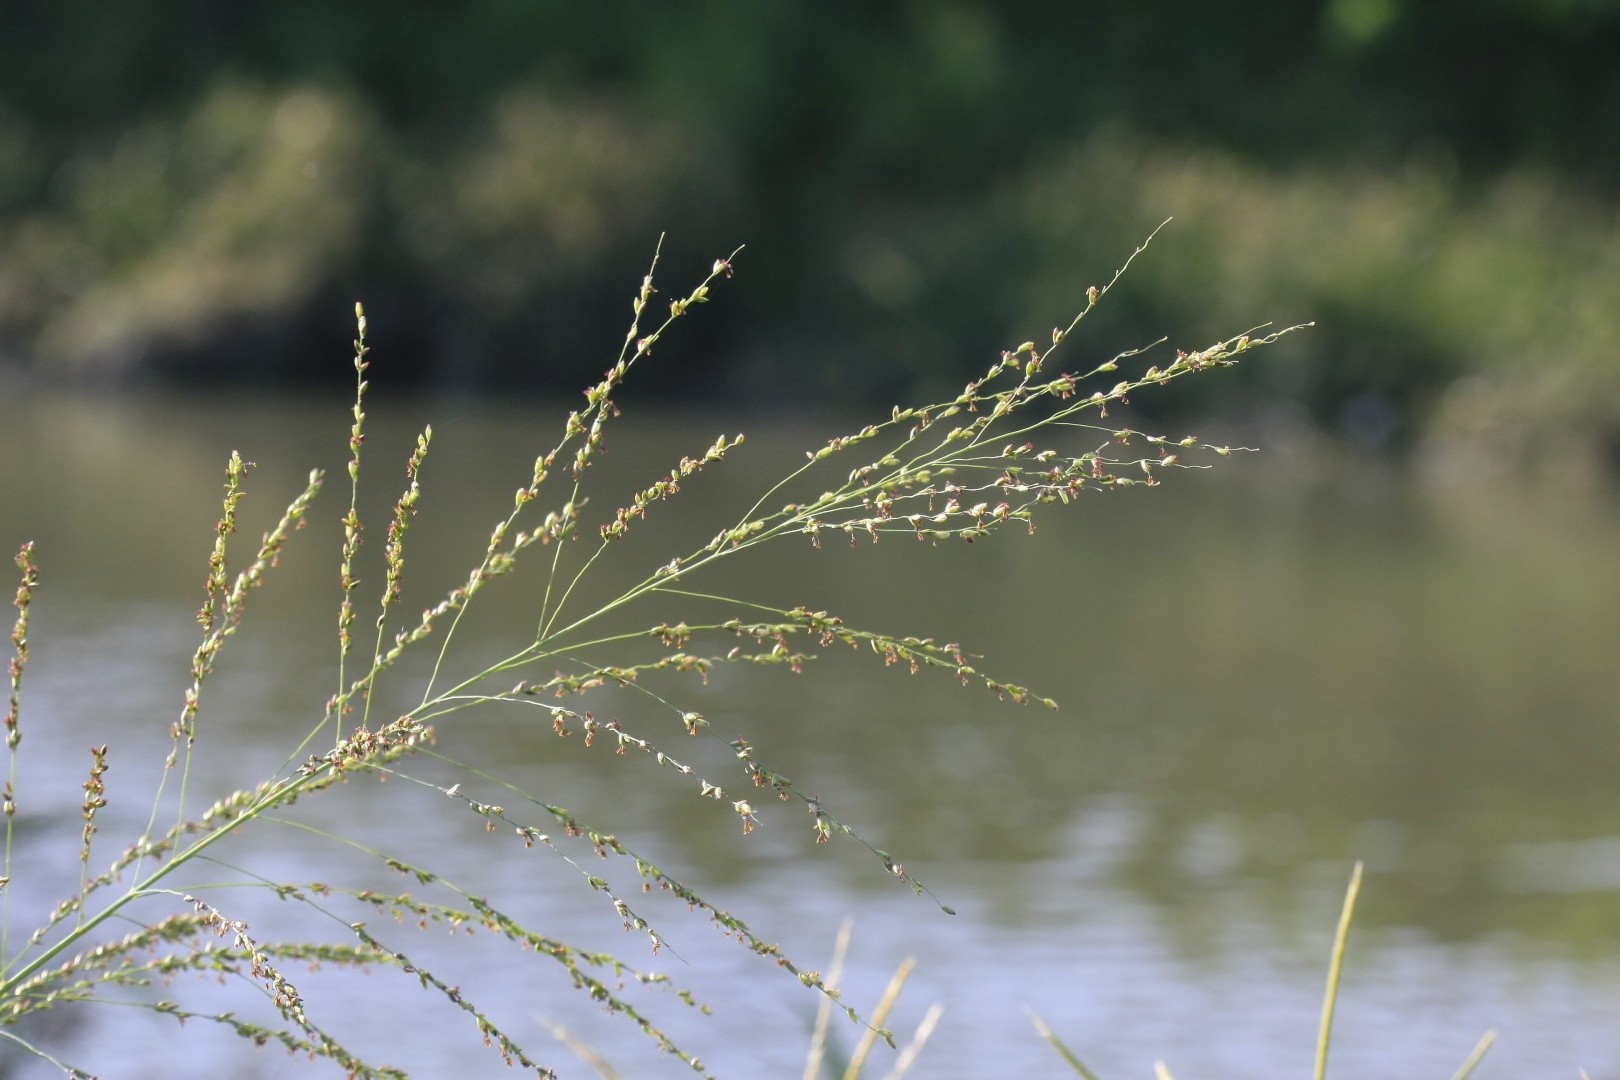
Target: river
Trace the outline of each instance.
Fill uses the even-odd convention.
[[[1488,1028],[1499,1035],[1477,1078],[1620,1076],[1620,499],[1296,451],[1285,445],[1174,476],[1160,488],[1098,494],[977,543],[780,544],[749,555],[713,589],[840,614],[851,626],[962,643],[977,668],[1057,699],[1055,713],[841,649],[805,666],[652,677],[644,684],[724,738],[689,740],[650,695],[608,688],[588,703],[725,785],[725,800],[703,800],[695,779],[552,732],[549,710],[471,709],[438,722],[440,753],[475,762],[626,842],[807,967],[825,970],[839,924],[854,920],[846,1000],[866,1012],[904,957],[918,963],[890,1022],[903,1042],[933,1002],[945,1010],[911,1077],[1065,1076],[1028,1017],[1037,1012],[1099,1076],[1249,1077],[1308,1076],[1333,930],[1354,861],[1367,868],[1345,966],[1329,1076],[1449,1077]],[[254,460],[237,548],[243,554],[316,466],[329,483],[206,684],[188,798],[192,809],[279,768],[337,687],[335,615],[348,417],[344,401],[265,396],[70,398],[27,392],[0,406],[0,542],[34,541],[40,567],[24,690],[10,909],[12,950],[78,879],[79,807],[92,744],[112,747],[93,868],[103,868],[144,824],[188,674],[227,453]],[[355,844],[424,864],[548,934],[672,976],[715,1010],[705,1018],[657,988],[622,992],[721,1077],[800,1077],[818,997],[666,896],[623,893],[668,942],[655,956],[581,875],[636,879],[567,837],[529,849],[434,789],[358,779],[234,837],[186,886],[269,941],[290,933],[343,941],[347,921],[387,922],[334,901],[323,912],[241,883],[250,876],[416,890]],[[386,522],[418,424],[435,427],[407,552],[404,612],[417,613],[465,576],[539,451],[554,443],[563,406],[376,400],[365,445],[360,647],[369,651]],[[650,511],[602,572],[640,574],[702,541],[847,420],[747,420],[633,404],[590,476],[589,534],[633,491],[726,431],[749,441]],[[486,939],[403,927],[389,940],[473,1000],[535,1057],[574,1077],[594,1076],[545,1025],[563,1024],[629,1077],[689,1075],[629,1025],[572,990],[562,968]],[[292,967],[286,973],[345,1044],[424,1077],[510,1076],[463,1014],[401,974]],[[27,1037],[107,1077],[335,1076],[334,1067],[251,1047],[218,1028],[109,1004],[69,1009]],[[526,571],[496,582],[466,620],[447,663],[460,672],[511,652],[532,636],[549,548]],[[723,740],[739,737],[934,893],[916,897],[858,842],[815,844],[805,810],[748,786]],[[110,991],[109,997],[233,1008],[273,1019],[252,987],[183,977],[166,989]],[[404,771],[528,816],[538,811],[479,777],[427,760]],[[378,692],[379,710],[419,699],[427,664],[404,664]],[[7,1051],[6,1076],[55,1075]],[[749,798],[758,822],[746,836],[731,799]],[[610,594],[587,584],[569,601],[581,611]],[[136,910],[156,919],[182,902],[162,895]],[[839,1023],[835,1052],[847,1052],[860,1030]],[[666,604],[637,626],[682,617]]]

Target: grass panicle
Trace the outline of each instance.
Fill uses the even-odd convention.
[[[250,464],[232,452],[197,619],[201,632],[145,824],[104,872],[89,866],[110,751],[97,746],[83,795],[79,886],[38,922],[19,952],[0,945],[0,1036],[76,1076],[81,1072],[11,1030],[24,1017],[59,1007],[118,1002],[177,1020],[215,1023],[250,1042],[329,1060],[356,1077],[402,1077],[398,1067],[366,1061],[325,1030],[292,979],[295,969],[329,966],[394,971],[461,1012],[499,1059],[543,1078],[554,1074],[464,990],[418,962],[402,939],[431,926],[480,931],[561,966],[563,982],[617,1015],[698,1076],[710,1074],[624,986],[664,988],[681,1007],[708,1011],[666,975],[550,936],[434,868],[432,851],[384,850],[303,816],[304,807],[343,781],[373,780],[366,797],[383,800],[428,787],[463,813],[470,835],[535,851],[602,897],[604,915],[645,940],[653,957],[671,949],[658,921],[679,906],[698,912],[720,933],[820,996],[808,1076],[817,1075],[834,1042],[827,1020],[840,1007],[859,1034],[841,1075],[859,1077],[879,1040],[896,1045],[884,1024],[911,968],[905,963],[867,1019],[843,1001],[837,985],[843,945],[828,978],[802,965],[635,847],[478,761],[461,761],[436,748],[436,729],[500,710],[526,710],[536,727],[651,767],[639,784],[664,776],[730,808],[744,836],[774,819],[777,802],[805,808],[815,844],[847,837],[914,893],[935,897],[897,858],[839,818],[741,734],[716,730],[683,692],[729,664],[803,671],[819,654],[848,648],[911,674],[935,673],[1019,704],[1056,702],[986,672],[962,645],[849,622],[808,602],[788,607],[716,591],[710,570],[765,543],[796,544],[801,558],[827,543],[982,541],[1007,528],[1029,533],[1048,510],[1205,468],[1237,448],[1124,427],[1111,415],[1133,395],[1229,365],[1290,331],[1261,328],[1148,364],[1138,348],[1065,371],[1071,336],[1116,282],[1087,290],[1083,310],[1039,347],[1032,340],[1005,351],[954,396],[902,409],[807,450],[804,462],[701,542],[665,551],[634,572],[605,557],[632,532],[653,531],[653,510],[745,448],[743,434],[720,434],[609,511],[592,507],[592,472],[619,414],[618,391],[670,330],[732,277],[737,252],[718,260],[688,293],[655,304],[659,244],[614,357],[516,487],[466,576],[413,619],[401,621],[408,529],[426,498],[421,480],[433,429],[418,436],[379,556],[376,630],[369,658],[354,643],[362,577],[361,480],[371,353],[364,310],[356,304],[355,391],[347,442],[349,498],[340,518],[336,685],[275,773],[239,790],[221,790],[193,764],[204,721],[204,691],[247,606],[305,520],[324,480],[317,470],[233,576]],[[523,559],[545,575],[532,609],[533,634],[496,659],[463,664],[455,644],[466,615]],[[290,882],[259,874],[240,835],[296,834],[340,853],[359,879],[383,867],[405,879],[405,889],[381,891],[358,882]],[[182,973],[210,973],[255,988],[263,1009],[250,1017],[155,996]],[[38,579],[30,545],[23,548],[6,727],[14,782],[29,600]],[[247,926],[234,899],[242,888],[267,891],[308,924],[308,938],[271,939]],[[898,1078],[911,1067],[940,1017],[936,1006],[887,1071]],[[419,690],[394,677],[401,657],[427,651]],[[13,782],[6,784],[7,881],[11,872]],[[652,705],[653,720],[620,717],[625,700]],[[417,702],[391,719],[376,713],[384,699]],[[690,613],[678,622],[653,614],[674,602]]]
[[[0,950],[0,965],[9,958],[9,939],[11,883],[18,751],[22,736],[20,722],[22,677],[29,661],[28,635],[30,610],[34,590],[39,583],[39,572],[33,556],[33,542],[26,542],[20,546],[14,561],[20,573],[20,580],[14,599],[17,615],[11,636],[13,651],[8,664],[8,701],[4,724],[8,761],[8,772],[0,802],[4,817],[5,839],[4,868],[0,875]]]

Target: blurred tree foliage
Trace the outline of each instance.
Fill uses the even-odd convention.
[[[460,385],[570,382],[603,366],[632,285],[662,229],[676,274],[747,241],[746,273],[662,374],[664,391],[725,389],[761,400],[887,398],[980,367],[985,353],[1059,319],[1166,215],[1184,218],[1100,320],[1099,349],[1149,336],[1223,333],[1266,318],[1329,323],[1245,377],[1333,422],[1370,403],[1407,430],[1413,417],[1450,416],[1463,429],[1489,424],[1505,403],[1561,394],[1543,381],[1549,364],[1583,386],[1580,423],[1613,431],[1620,325],[1606,288],[1620,262],[1620,1],[1482,0],[1463,6],[1380,0],[1050,4],[1029,0],[878,3],[855,0],[701,0],[585,5],[499,0],[420,5],[348,2],[10,0],[0,7],[0,357],[44,372],[119,379],[138,372],[309,378],[325,370],[352,295],[366,297],[382,348],[417,377]],[[1470,382],[1464,408],[1446,393],[1473,375],[1500,389],[1494,399]]]

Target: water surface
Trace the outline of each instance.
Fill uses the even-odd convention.
[[[759,809],[755,831],[673,771],[555,736],[539,710],[469,711],[439,723],[441,751],[480,762],[642,851],[808,967],[823,968],[840,921],[855,919],[848,1000],[865,1010],[904,956],[919,962],[892,1024],[904,1037],[934,1001],[946,1009],[913,1077],[1063,1076],[1024,1012],[1033,1008],[1103,1077],[1146,1076],[1162,1058],[1178,1077],[1308,1075],[1329,941],[1352,862],[1369,867],[1342,990],[1335,1076],[1449,1076],[1486,1028],[1501,1033],[1480,1078],[1620,1073],[1620,769],[1615,703],[1620,700],[1620,510],[1605,496],[1569,497],[1512,483],[1448,482],[1366,463],[1305,464],[1274,450],[1146,490],[1089,498],[1041,523],[976,544],[787,545],[747,558],[716,587],[785,607],[803,603],[872,629],[960,641],[986,670],[1059,699],[1055,714],[839,652],[805,671],[721,669],[705,685],[677,675],[647,685],[792,777],[957,911],[913,895],[857,843],[811,844],[810,818],[747,787],[722,742],[685,739],[666,707],[638,692],[606,691],[586,706],[664,744]],[[149,398],[91,402],[28,394],[7,400],[0,430],[0,542],[34,539],[42,568],[25,694],[12,941],[77,880],[78,808],[91,743],[112,744],[108,807],[92,865],[104,865],[141,824],[185,685],[226,454],[234,447],[255,462],[238,549],[244,552],[315,465],[330,470],[330,484],[207,685],[192,795],[197,806],[279,767],[337,685],[334,617],[347,419],[344,402]],[[424,862],[546,933],[670,975],[716,1009],[702,1018],[660,991],[625,991],[721,1076],[799,1076],[816,997],[661,896],[638,899],[671,946],[654,957],[570,863],[483,824],[429,787],[356,781],[300,807],[291,822],[252,828],[193,884],[239,879],[241,868],[291,881],[346,881],[399,891],[415,886],[309,825]],[[553,444],[561,408],[376,402],[367,443],[362,627],[371,628],[384,526],[418,422],[435,422],[422,511],[411,529],[404,612],[418,611],[463,577],[539,451]],[[749,444],[653,511],[604,569],[638,574],[703,541],[843,422],[758,423],[639,407],[618,423],[589,493],[590,532],[632,490],[740,425]],[[401,928],[392,943],[457,986],[538,1057],[568,1076],[593,1076],[541,1024],[564,1023],[632,1077],[685,1073],[569,987],[562,969],[482,942]],[[396,974],[303,973],[288,972],[344,1042],[426,1077],[509,1076],[463,1016]],[[333,1074],[222,1034],[112,1005],[87,1008],[32,1036],[87,1068],[120,1078]],[[532,634],[543,578],[538,559],[471,615],[448,662],[459,671],[511,652]],[[206,895],[267,938],[294,932],[340,940],[353,911],[327,919],[253,889],[223,886]],[[185,979],[151,995],[262,1010],[251,991]],[[408,665],[379,694],[379,708],[419,699],[426,667]],[[576,843],[563,848],[582,868],[635,882]],[[681,617],[666,603],[628,626]],[[446,785],[452,774],[427,762],[412,771]],[[582,586],[578,611],[608,594]],[[513,797],[466,779],[489,802]]]

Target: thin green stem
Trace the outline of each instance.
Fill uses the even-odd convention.
[[[43,968],[54,958],[83,939],[103,923],[116,916],[130,903],[153,892],[153,886],[218,842],[258,816],[267,808],[295,795],[308,786],[311,778],[301,777],[282,785],[271,787],[244,812],[210,831],[189,847],[177,851],[171,859],[134,884],[124,893],[42,952],[31,961],[15,972],[8,971],[0,989],[0,999],[10,997],[18,986]]]
[[[89,1074],[62,1061],[8,1029],[0,1027],[0,1037],[18,1046],[27,1052],[49,1063],[60,1070],[72,1080],[91,1080]]]
[[[633,308],[633,318],[615,363],[625,365],[631,344],[637,340],[641,317],[653,289],[652,283],[661,255],[664,234],[660,234],[650,266],[643,280],[642,290]],[[559,571],[562,550],[560,545],[554,551],[541,604],[536,636],[537,640],[544,639],[553,590]],[[577,504],[582,484],[582,470],[576,467],[570,503]],[[610,406],[605,395],[594,406],[598,415]],[[637,356],[643,351],[638,347]]]
[[[648,336],[637,339],[639,320],[652,290],[653,271],[649,269],[635,307],[635,320],[621,347],[618,362],[590,393],[595,411],[585,444],[578,453],[574,467],[575,482],[569,505],[578,505],[584,472],[600,440],[600,433],[607,418],[617,413],[610,396],[639,358],[646,355],[669,328],[695,304],[706,302],[710,287],[720,278],[731,274],[734,260],[743,249],[739,247],[724,259],[716,261],[707,277],[684,298],[671,302],[669,316]],[[543,641],[552,635],[552,628],[579,577],[575,576],[553,608],[551,598],[560,567],[561,546],[554,552],[536,631],[536,641]],[[656,269],[657,255],[656,251],[653,265]]]
[[[423,691],[422,705],[431,699],[451,643],[471,603],[475,587],[483,581],[497,555],[501,544],[525,506],[533,500],[558,455],[577,437],[586,435],[586,443],[575,457],[573,493],[557,517],[558,534],[550,539],[557,541],[547,579],[535,641],[544,640],[552,593],[559,573],[563,530],[570,528],[578,511],[583,472],[599,440],[601,427],[611,407],[610,393],[635,363],[689,305],[705,300],[709,286],[717,277],[730,271],[730,261],[741,249],[733,252],[731,257],[717,262],[709,277],[686,298],[672,305],[670,316],[656,331],[644,338],[638,338],[641,316],[654,290],[651,282],[661,253],[662,235],[634,306],[634,316],[615,363],[600,383],[589,391],[587,408],[571,415],[563,437],[551,451],[536,460],[532,483],[518,490],[513,510],[494,528],[485,557],[470,578],[462,603],[457,607]],[[592,419],[590,428],[584,426],[585,417]]]

